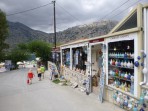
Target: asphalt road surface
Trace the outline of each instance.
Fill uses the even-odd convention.
[[[110,103],[106,102],[102,104],[98,101],[97,97],[92,94],[88,96],[84,93],[75,89],[74,89],[69,86],[62,86],[55,84],[49,80],[49,72],[47,71],[46,70],[45,77],[42,81],[38,81],[35,68],[33,71],[34,72],[36,76],[33,80],[33,84],[31,85],[27,85],[27,73],[29,69],[25,68],[27,69],[20,69],[12,71],[6,72],[0,72],[0,111],[121,111],[121,109]]]

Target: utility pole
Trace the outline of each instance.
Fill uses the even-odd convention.
[[[54,47],[55,51],[55,53],[54,57],[55,55],[54,59],[55,58],[54,62],[56,63],[56,20],[55,7],[55,0],[52,1],[53,5],[54,10],[53,8],[54,12],[54,39],[55,49]]]

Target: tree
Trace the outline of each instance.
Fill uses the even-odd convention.
[[[41,41],[34,41],[29,43],[28,44],[28,49],[33,53],[37,56],[35,57],[40,57],[43,63],[43,64],[47,65],[47,61],[50,60],[51,56],[51,46],[52,48],[51,44]]]
[[[25,50],[22,50],[18,48],[15,48],[10,51],[12,52],[7,53],[6,59],[9,60],[11,60],[14,65],[16,66],[16,64],[18,61],[22,61],[27,60],[30,56],[30,55],[28,52],[27,54]]]
[[[3,56],[2,58],[1,56],[4,55],[4,51],[3,53],[4,49],[9,48],[8,44],[5,43],[5,40],[8,36],[8,27],[6,18],[5,13],[0,10],[0,60],[2,60]]]
[[[28,45],[29,44],[21,43],[17,45],[18,48],[27,52],[28,50],[29,52],[28,48]]]

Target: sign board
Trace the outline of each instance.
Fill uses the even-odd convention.
[[[107,38],[106,37],[106,42],[112,42],[126,40],[132,40],[137,37],[137,33],[130,33],[132,34],[127,34],[116,36],[111,37]]]
[[[90,40],[89,43],[93,43],[100,42],[104,41],[104,38],[100,38],[98,39]]]
[[[52,52],[60,52],[60,47],[55,47],[57,48],[52,48]]]

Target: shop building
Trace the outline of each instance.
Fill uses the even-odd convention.
[[[83,81],[88,78],[88,74],[91,76],[90,87],[90,91],[96,94],[101,98],[103,96],[104,99],[118,105],[122,108],[127,110],[139,108],[140,109],[142,108],[148,110],[145,108],[146,102],[144,101],[148,101],[148,56],[147,58],[148,50],[148,5],[140,4],[132,10],[127,17],[125,17],[122,21],[117,24],[115,28],[111,30],[109,34],[103,36],[97,37],[91,39],[87,39],[69,43],[61,46],[61,65],[65,66],[63,74],[65,78],[76,84],[82,88],[84,88]]]

